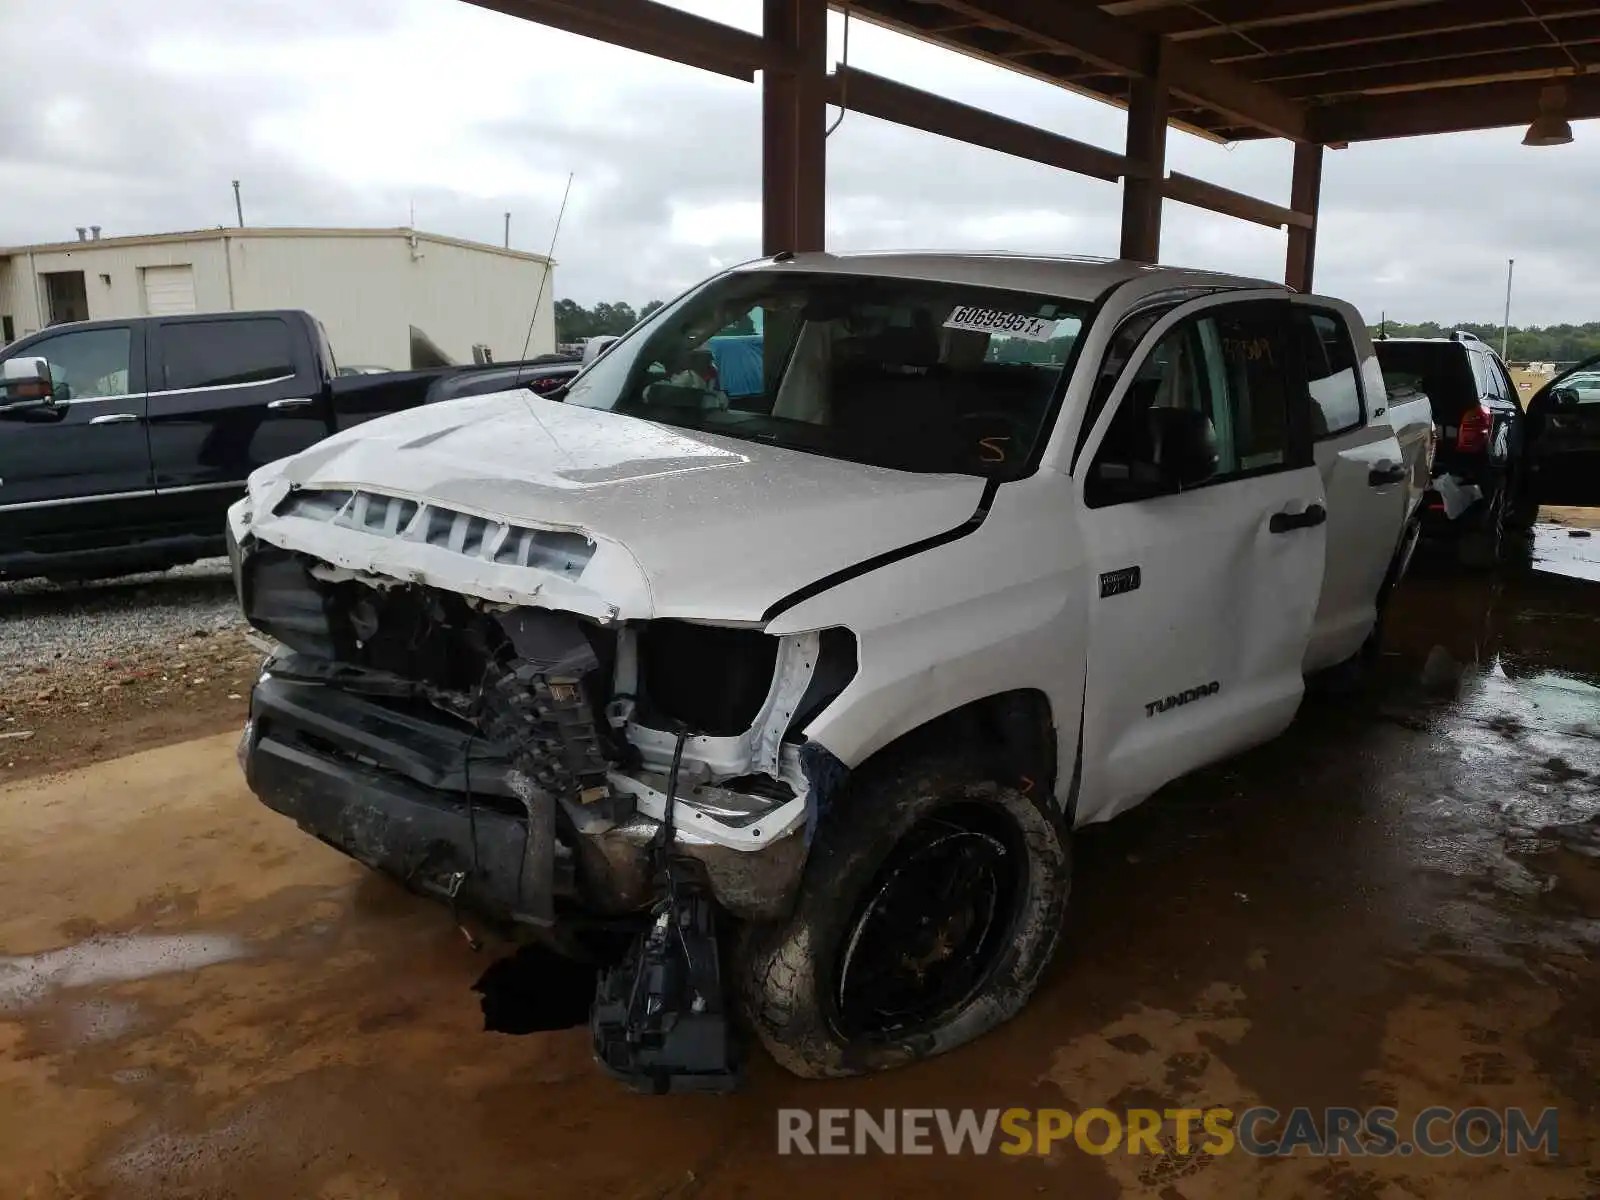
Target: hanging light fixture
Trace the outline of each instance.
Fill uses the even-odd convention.
[[[1566,116],[1567,96],[1565,86],[1551,85],[1541,89],[1538,102],[1539,113],[1526,131],[1522,144],[1526,146],[1549,146],[1570,144],[1573,140],[1572,128]]]

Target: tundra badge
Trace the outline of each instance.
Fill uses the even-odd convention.
[[[1145,704],[1147,718],[1200,699],[1215,695],[1220,689],[1220,684],[1217,680],[1179,692],[1156,701]]]

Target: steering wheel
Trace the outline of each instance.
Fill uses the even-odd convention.
[[[1033,425],[1018,415],[1000,410],[980,410],[961,414],[956,419],[965,453],[974,462],[983,468],[997,469],[1017,464],[1031,447]]]

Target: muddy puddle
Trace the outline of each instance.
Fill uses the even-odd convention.
[[[1531,558],[1534,569],[1543,573],[1600,583],[1600,533],[1590,529],[1551,524],[1540,524],[1535,527]]]
[[[59,990],[89,988],[98,985],[130,982],[161,976],[191,972],[213,964],[240,959],[247,953],[243,942],[236,937],[218,934],[132,935],[98,938],[32,956],[0,957],[0,1014],[33,1006]]]

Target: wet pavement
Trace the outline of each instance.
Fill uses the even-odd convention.
[[[484,967],[440,910],[374,878],[253,803],[238,780],[229,737],[186,744],[0,790],[0,1197],[62,1197],[758,1197],[816,1192],[878,1196],[1149,1196],[1162,1200],[1600,1198],[1600,584],[1579,577],[1595,542],[1541,529],[1536,571],[1473,580],[1420,563],[1392,610],[1385,653],[1364,689],[1318,693],[1285,738],[1171,787],[1129,816],[1079,836],[1072,923],[1045,986],[1019,1019],[943,1060],[863,1081],[801,1083],[759,1058],[739,1096],[656,1099],[627,1095],[596,1072],[583,1032],[510,1037],[482,1034],[471,985]],[[1048,1156],[777,1158],[777,1108],[1249,1106],[1389,1105],[1410,1116],[1430,1106],[1559,1109],[1559,1155],[1255,1159],[1241,1154],[1091,1155],[1067,1143]]]

